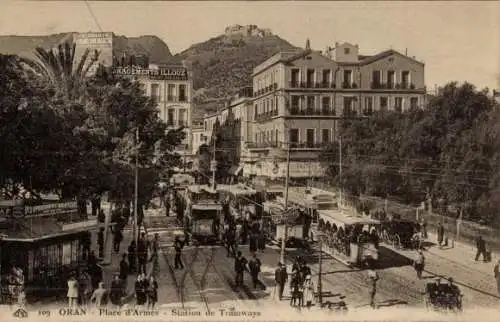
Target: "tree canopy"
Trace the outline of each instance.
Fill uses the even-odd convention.
[[[3,85],[0,90],[0,142],[2,148],[0,176],[3,190],[12,194],[16,187],[22,187],[36,195],[40,192],[55,192],[65,198],[87,198],[108,193],[111,199],[119,201],[133,200],[135,158],[138,154],[139,174],[139,196],[142,203],[150,199],[157,184],[172,167],[178,164],[179,156],[173,151],[183,138],[182,129],[167,132],[165,123],[160,119],[154,102],[144,94],[141,84],[127,79],[116,78],[105,68],[99,67],[94,76],[87,73],[95,61],[95,56],[90,57],[88,51],[78,62],[74,62],[74,47],[66,45],[60,46],[58,52],[36,49],[40,60],[36,62],[25,61],[15,56],[0,55],[0,80]],[[136,141],[137,129],[139,135]]]
[[[500,157],[499,107],[488,94],[487,90],[480,91],[470,84],[449,83],[439,90],[437,95],[431,98],[424,109],[413,109],[402,113],[378,111],[369,119],[346,119],[341,122],[342,144],[342,177],[339,176],[339,146],[338,142],[325,149],[322,159],[328,164],[328,176],[340,185],[351,195],[369,194],[382,197],[393,196],[407,203],[419,204],[429,198],[439,211],[450,216],[457,216],[462,209],[464,218],[489,223],[500,223],[497,213],[500,189],[499,161]]]

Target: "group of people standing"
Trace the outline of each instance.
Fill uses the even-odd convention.
[[[297,257],[292,265],[292,271],[290,277],[290,291],[291,295],[290,306],[302,306],[311,307],[315,297],[315,292],[314,285],[312,278],[311,270],[303,258]],[[278,263],[278,267],[275,271],[275,280],[277,287],[279,301],[283,298],[284,289],[289,276],[286,267],[283,263]]]

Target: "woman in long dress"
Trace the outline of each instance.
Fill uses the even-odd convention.
[[[303,294],[305,306],[309,308],[311,307],[314,300],[314,284],[312,281],[311,275],[307,275],[305,278],[303,289]]]
[[[75,307],[77,303],[78,295],[78,282],[75,277],[73,273],[68,280],[67,282],[68,288],[67,296],[68,300],[68,306],[71,308]]]

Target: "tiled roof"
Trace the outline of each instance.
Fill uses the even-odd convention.
[[[394,54],[398,55],[411,60],[420,64],[423,65],[423,63],[411,57],[407,56],[406,56],[392,49],[391,49],[384,51],[372,56],[368,56],[359,62],[359,64],[363,65],[371,63],[380,59],[382,59],[390,56]]]

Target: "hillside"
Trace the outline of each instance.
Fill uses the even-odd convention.
[[[165,63],[172,59],[172,55],[167,45],[160,38],[153,36],[127,37],[114,35],[114,55],[119,57],[124,53],[128,55],[136,55],[147,54],[150,58],[150,62],[159,63]],[[33,53],[36,47],[40,46],[44,48],[50,48],[55,46],[60,43],[73,40],[73,33],[62,33],[44,36],[0,36],[0,53],[7,54],[15,54],[24,56],[33,57]]]
[[[215,98],[222,98],[232,94],[235,89],[251,85],[251,75],[254,67],[261,63],[271,56],[280,51],[291,50],[296,48],[288,42],[277,36],[267,33],[264,35],[252,36],[235,34],[226,34],[210,39],[205,42],[193,45],[186,50],[174,56],[175,60],[187,60],[192,63],[194,78],[194,87],[196,91],[195,98],[198,103],[205,102]]]

